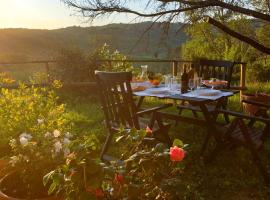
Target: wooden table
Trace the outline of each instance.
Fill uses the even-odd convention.
[[[161,99],[170,99],[175,100],[186,101],[195,106],[199,106],[201,113],[202,111],[203,118],[198,118],[185,116],[177,114],[163,112],[159,112],[160,116],[165,119],[173,120],[179,122],[184,122],[200,126],[203,126],[207,128],[207,134],[205,137],[201,150],[201,154],[202,156],[208,144],[209,138],[213,137],[218,141],[220,138],[217,133],[215,126],[216,120],[215,112],[210,112],[206,106],[210,103],[215,102],[215,110],[221,108],[223,104],[227,98],[234,95],[234,92],[221,92],[220,95],[210,97],[197,95],[198,96],[191,96],[187,93],[188,94],[180,94],[180,92],[176,94],[171,94],[171,92],[159,92],[167,89],[160,87],[158,88],[150,88],[143,91],[138,92],[134,92],[134,95],[138,96],[139,100],[137,106],[138,110],[142,104],[145,97],[155,97]]]

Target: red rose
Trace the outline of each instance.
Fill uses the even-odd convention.
[[[171,161],[182,161],[185,156],[185,151],[183,149],[176,146],[172,147],[170,149],[170,157]]]
[[[147,136],[153,137],[151,136],[153,136],[153,132],[151,128],[147,126],[146,129]]]
[[[120,184],[124,184],[124,176],[120,174],[115,174],[115,182],[116,182]]]
[[[95,195],[97,199],[104,197],[104,194],[102,189],[101,188],[97,188],[95,191]]]

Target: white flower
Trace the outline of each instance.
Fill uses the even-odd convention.
[[[20,140],[21,145],[26,146],[28,143],[28,139],[25,137],[20,137],[19,142]]]
[[[62,147],[62,145],[60,141],[58,141],[54,144],[55,150],[55,152],[58,153],[61,151]]]
[[[46,138],[51,137],[52,134],[50,132],[46,132],[44,135]]]
[[[61,135],[60,131],[56,129],[56,131],[55,129],[53,133],[54,137],[58,138],[56,137],[59,137]]]
[[[18,137],[21,138],[23,137],[29,140],[33,139],[32,138],[31,134],[23,133]]]
[[[69,148],[65,148],[64,151],[64,157],[66,158],[70,153],[70,149]]]
[[[44,119],[37,119],[37,123],[40,124],[44,123]]]
[[[11,158],[10,156],[10,160],[9,162],[14,168],[15,164],[19,161],[19,158],[16,156],[12,156]]]
[[[68,131],[65,135],[66,138],[71,138],[72,136],[73,135],[69,132]]]
[[[67,145],[70,144],[71,141],[67,138],[64,138],[63,140],[63,144]]]
[[[9,144],[12,148],[16,147],[17,143],[15,139],[11,139],[9,142]]]

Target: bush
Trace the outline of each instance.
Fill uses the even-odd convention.
[[[266,62],[258,61],[253,63],[248,66],[247,75],[248,81],[252,82],[256,81],[259,82],[263,82],[270,81],[270,61],[268,62]]]
[[[25,132],[30,133],[36,133],[39,128],[38,120],[46,120],[46,129],[50,130],[59,129],[60,126],[60,132],[69,127],[69,122],[65,118],[65,104],[58,104],[58,98],[54,91],[54,90],[41,87],[26,87],[22,82],[17,89],[9,89],[1,88],[0,93],[1,96],[0,101],[0,137],[2,138],[0,142],[0,147],[7,148],[9,140],[12,138],[17,138],[21,134]],[[59,87],[59,82],[55,81],[54,84],[55,87]],[[2,84],[5,79],[2,73]]]
[[[59,79],[64,82],[77,82],[90,81],[94,81],[94,70],[113,71],[130,71],[136,74],[139,72],[133,68],[132,63],[124,62],[127,58],[117,50],[113,52],[110,49],[108,45],[104,44],[102,47],[87,55],[83,52],[78,49],[63,49],[56,58],[57,65],[52,71],[52,75],[55,79]],[[99,60],[120,60],[117,62],[110,62],[106,61],[102,62]]]

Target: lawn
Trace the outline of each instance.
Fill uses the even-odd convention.
[[[211,200],[218,199],[238,199],[242,200],[247,199],[269,199],[270,195],[270,190],[265,185],[261,176],[256,167],[252,162],[250,153],[244,149],[230,150],[225,151],[219,154],[214,162],[205,164],[200,157],[199,153],[206,131],[202,128],[190,125],[180,123],[175,126],[173,121],[173,125],[170,132],[171,138],[179,138],[189,145],[187,149],[187,155],[184,164],[185,166],[182,175],[182,187],[178,189],[184,199],[207,199]],[[94,95],[78,97],[67,95],[61,95],[61,101],[67,104],[68,111],[68,115],[74,122],[76,130],[82,134],[95,134],[102,145],[104,141],[106,133],[105,125],[103,121],[103,114],[98,103],[98,98]],[[239,98],[239,94],[229,99],[229,108],[235,110],[241,110]],[[269,164],[270,154],[270,143],[268,143],[262,153],[265,164]],[[158,102],[152,98],[146,99],[146,106],[150,106]],[[177,112],[175,108],[170,108],[167,112]],[[213,147],[210,143],[209,150]],[[270,87],[264,85],[267,90]],[[188,115],[191,113],[185,113]],[[255,90],[253,86],[253,91]]]

